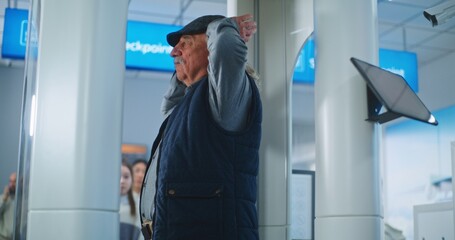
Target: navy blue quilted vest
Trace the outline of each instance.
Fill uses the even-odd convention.
[[[167,125],[160,147],[160,153],[158,169],[153,232],[153,240],[175,240],[179,239],[192,240],[232,240],[236,239],[249,240],[259,239],[258,234],[258,223],[256,207],[257,179],[259,159],[258,154],[261,136],[262,107],[258,91],[254,82],[250,80],[253,91],[253,98],[246,128],[240,132],[231,132],[224,130],[214,121],[210,111],[208,93],[208,81],[205,77],[190,88],[182,101],[174,110],[170,116]]]

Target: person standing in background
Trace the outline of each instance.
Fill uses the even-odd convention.
[[[10,175],[9,180],[9,184],[5,187],[0,199],[0,240],[11,240],[13,236],[14,213],[15,209],[15,203],[16,181],[17,175],[15,172]]]
[[[133,184],[132,191],[134,200],[136,204],[136,208],[138,213],[139,213],[140,192],[142,187],[142,185],[146,170],[148,164],[146,160],[142,159],[137,159],[137,160],[133,162],[132,168],[133,178]],[[137,214],[136,219],[137,217],[138,227],[141,228],[140,222],[140,218],[139,214]],[[144,239],[141,233],[138,240],[142,240]]]
[[[147,161],[143,159],[137,159],[137,160],[133,162],[132,166],[133,178],[133,196],[136,202],[137,203],[138,203],[143,180],[147,166]]]
[[[132,190],[132,184],[133,180],[132,170],[130,165],[124,161],[122,161],[121,169],[120,188],[120,208],[119,212],[120,218],[120,240],[135,240],[139,239],[140,233],[140,220],[138,214],[137,206],[134,200]]]

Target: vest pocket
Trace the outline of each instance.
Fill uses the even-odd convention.
[[[222,226],[222,200],[223,188],[221,184],[217,183],[167,183],[166,188],[167,208],[167,226],[169,227],[170,239],[189,239],[221,239],[223,235]]]

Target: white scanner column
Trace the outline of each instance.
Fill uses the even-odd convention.
[[[36,121],[32,139],[33,143],[30,158],[30,172],[27,231],[27,239],[36,240],[45,240],[118,239],[119,231],[119,193],[121,132],[125,43],[128,0],[42,0],[38,4],[39,24],[38,54],[36,76]]]
[[[315,238],[319,240],[383,240],[383,218],[380,185],[380,174],[378,148],[378,135],[375,124],[364,120],[367,118],[367,103],[366,84],[349,60],[352,56],[374,64],[378,64],[377,13],[377,0],[349,0],[345,1],[315,0],[315,30],[316,60],[315,103],[316,148],[316,207]]]
[[[261,144],[258,183],[258,199],[259,235],[261,240],[283,240],[290,239],[290,213],[291,209],[290,200],[291,193],[290,178],[291,171],[290,156],[292,137],[290,129],[292,116],[290,102],[290,92],[295,63],[301,47],[313,30],[313,0],[257,0],[253,1],[233,0],[228,0],[228,16],[239,15],[252,12],[258,24],[258,32],[248,44],[249,51],[248,62],[257,68],[260,75],[260,87],[263,110],[262,140]]]

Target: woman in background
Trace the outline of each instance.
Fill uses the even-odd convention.
[[[120,240],[137,240],[140,235],[140,222],[137,207],[134,200],[132,190],[133,177],[132,170],[130,165],[124,161],[122,161],[121,171],[120,186],[120,209],[119,213],[120,217]]]
[[[147,161],[143,159],[138,159],[132,164],[133,180],[133,196],[136,203],[138,207],[140,193],[142,186],[142,184],[147,166]]]

